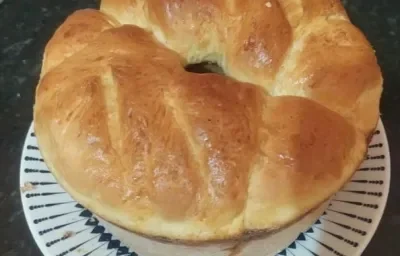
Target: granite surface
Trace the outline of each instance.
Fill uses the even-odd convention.
[[[33,1],[23,0],[0,0],[0,171],[2,179],[0,179],[0,256],[35,256],[41,254],[34,242],[26,224],[20,201],[18,172],[23,141],[32,117],[33,92],[37,81],[41,63],[41,56],[45,43],[59,24],[75,9],[97,6],[97,2],[92,0],[75,0],[63,1],[37,0]],[[389,200],[384,217],[375,236],[363,255],[368,256],[382,255],[387,256],[400,256],[400,158],[396,158],[400,155],[400,0],[343,0],[353,22],[363,30],[375,49],[385,78],[384,90],[381,107],[382,119],[386,128],[390,144],[392,159],[392,181]]]

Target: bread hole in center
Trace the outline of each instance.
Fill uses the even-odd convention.
[[[199,63],[189,64],[185,66],[185,70],[188,72],[195,73],[201,73],[199,74],[206,73],[215,73],[219,74],[224,75],[224,71],[223,70],[217,63],[211,62],[201,62]]]

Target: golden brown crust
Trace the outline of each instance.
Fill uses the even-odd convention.
[[[71,56],[86,46],[88,42],[89,42],[96,38],[99,33],[105,30],[118,26],[118,22],[110,16],[105,15],[93,9],[82,9],[84,10],[79,10],[70,15],[57,30],[46,46],[42,68],[41,75],[42,76],[48,72],[52,68],[58,65],[65,59]]]
[[[83,10],[75,12],[59,27],[46,47],[40,83],[37,88],[34,115],[35,130],[43,157],[61,185],[80,203],[114,224],[147,236],[192,243],[239,239],[251,232],[270,232],[284,227],[303,216],[335,193],[352,175],[364,157],[369,136],[378,121],[382,79],[373,51],[364,37],[349,21],[339,1],[293,0],[250,1],[216,0],[201,1],[103,0],[101,10]],[[185,72],[184,65],[205,60],[218,62],[231,78],[215,74],[197,74]]]

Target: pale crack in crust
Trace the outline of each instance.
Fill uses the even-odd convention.
[[[119,86],[120,86],[114,78],[112,66],[108,65],[103,68],[103,73],[101,76],[101,82],[102,94],[105,104],[105,113],[107,122],[106,123],[108,127],[109,140],[112,147],[116,154],[120,156],[123,140],[121,132],[121,117],[120,119],[121,111],[119,105]]]
[[[192,128],[184,109],[188,108],[179,101],[179,95],[174,94],[174,93],[170,87],[169,91],[164,92],[164,100],[167,107],[172,113],[175,119],[176,124],[180,129],[184,135],[188,142],[188,149],[190,150],[190,154],[193,156],[197,163],[200,168],[199,170],[203,180],[207,180],[208,173],[205,171],[206,169],[204,165],[204,155],[201,149],[201,145],[194,139],[195,135],[191,132]]]

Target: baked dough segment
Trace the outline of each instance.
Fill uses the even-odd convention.
[[[119,25],[119,23],[111,17],[93,9],[85,9],[81,10],[78,10],[71,14],[55,32],[45,47],[41,72],[41,77],[51,69],[59,64],[65,59],[71,56],[85,47],[87,43],[95,39],[99,34],[101,32]]]
[[[245,230],[258,231],[267,229],[274,230],[287,225],[299,219],[316,206],[324,202],[350,178],[364,156],[366,144],[364,135],[341,116],[325,107],[305,98],[290,96],[270,97],[263,113],[263,124],[260,130],[260,154],[252,167],[245,213]]]
[[[310,23],[299,25],[295,32],[293,46],[288,52],[285,60],[275,79],[273,90],[269,92],[275,96],[290,95],[308,98],[338,113],[368,137],[376,126],[379,109],[380,96],[382,91],[382,76],[374,52],[363,34],[346,19],[340,16],[314,18]]]
[[[116,224],[147,235],[194,241],[210,238],[221,239],[240,236],[243,228],[242,214],[246,199],[249,161],[243,154],[250,155],[247,139],[258,132],[247,130],[251,120],[253,101],[258,95],[254,86],[242,84],[218,75],[192,76],[184,70],[179,56],[158,44],[150,35],[139,28],[127,25],[102,32],[84,48],[53,68],[43,76],[37,90],[37,101],[35,107],[35,128],[43,157],[63,187],[77,200],[97,214]],[[233,142],[235,146],[241,146],[234,155],[228,150]],[[248,118],[246,122],[238,125],[234,120]],[[253,137],[251,146],[254,152],[256,141]],[[221,122],[218,127],[209,123],[212,117],[212,123]],[[239,90],[226,91],[237,85]],[[204,145],[205,135],[209,141]],[[232,136],[236,136],[237,140],[231,140]]]

